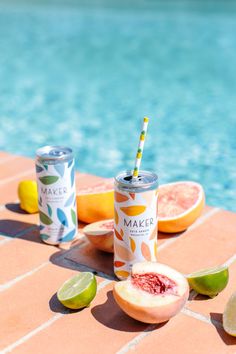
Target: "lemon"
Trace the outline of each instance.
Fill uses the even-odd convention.
[[[57,292],[57,297],[60,302],[65,306],[71,309],[78,309],[89,306],[89,305],[94,298],[96,294],[97,290],[97,282],[95,277],[93,273],[89,272],[82,272],[67,280]]]
[[[223,315],[223,327],[226,332],[231,335],[236,337],[236,292],[234,292],[231,296],[226,305]]]
[[[20,206],[21,208],[29,213],[36,213],[39,211],[38,206],[38,198],[37,185],[35,181],[31,180],[24,180],[26,181],[21,181],[18,186],[18,195],[20,202]]]
[[[215,296],[223,290],[226,286],[228,282],[229,276],[228,267],[223,266],[219,266],[213,268],[201,270],[190,274],[187,277],[187,279],[191,288],[197,292],[204,295],[208,295],[209,297],[213,297]]]

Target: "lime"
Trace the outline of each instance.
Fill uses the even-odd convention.
[[[97,282],[95,277],[93,273],[89,272],[81,272],[68,280],[64,283],[57,293],[58,300],[65,306],[71,309],[79,309],[88,306],[94,298],[96,294],[97,288]]]
[[[24,180],[26,181],[21,181],[18,186],[18,195],[20,202],[20,206],[21,208],[29,213],[37,213],[38,211],[38,197],[37,186],[36,181],[30,180]]]
[[[212,268],[202,270],[189,274],[187,277],[187,279],[191,288],[197,292],[204,295],[208,295],[209,297],[213,297],[215,296],[223,290],[226,286],[227,285],[229,276],[228,267],[224,266],[220,266]]]
[[[226,332],[231,335],[236,337],[236,292],[234,292],[231,296],[226,305],[223,315],[223,327]]]

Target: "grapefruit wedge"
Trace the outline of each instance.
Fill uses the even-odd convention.
[[[91,223],[106,219],[112,219],[114,216],[114,198],[113,179],[108,179],[91,186],[92,187],[81,188],[77,191],[77,195],[76,197],[77,203],[78,219],[83,222],[87,223]]]
[[[183,231],[186,229],[200,216],[205,204],[205,199],[203,187],[199,184],[195,182],[189,181],[182,182],[176,182],[162,185],[159,187],[158,206],[158,230],[162,232],[169,233],[175,233]]]

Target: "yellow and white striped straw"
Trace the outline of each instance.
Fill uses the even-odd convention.
[[[137,152],[136,156],[135,165],[133,172],[132,178],[134,178],[134,179],[138,177],[140,167],[143,151],[145,140],[147,132],[147,128],[149,120],[149,118],[145,117],[144,116],[142,131],[141,131],[139,143]]]

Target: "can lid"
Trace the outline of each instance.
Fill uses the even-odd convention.
[[[65,160],[69,160],[73,158],[73,153],[72,149],[67,147],[61,146],[45,146],[36,150],[36,156],[40,159],[45,161],[50,160],[55,160],[59,161]]]
[[[132,178],[132,171],[129,170],[127,171],[122,172],[115,177],[115,181],[121,186],[128,189],[130,188],[135,189],[144,188],[144,189],[148,188],[152,189],[158,186],[158,177],[156,173],[148,171],[142,171],[144,170],[139,171],[139,176],[135,179]]]

